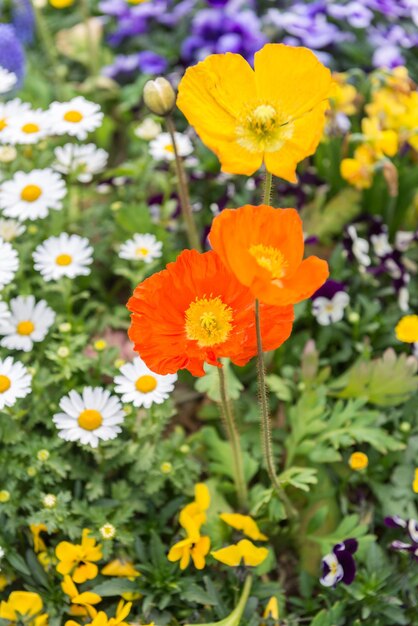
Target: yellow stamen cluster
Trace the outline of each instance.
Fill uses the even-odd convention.
[[[56,257],[55,261],[57,265],[62,266],[67,266],[71,264],[72,260],[72,256],[68,254],[61,254]]]
[[[251,152],[273,152],[279,150],[283,144],[292,134],[292,124],[287,122],[271,103],[261,103],[244,109],[243,113],[239,116],[236,131],[237,140],[240,145]]]
[[[37,200],[41,195],[42,193],[42,189],[37,185],[27,185],[22,189],[21,194],[21,199],[24,201],[29,202],[33,202]]]
[[[100,427],[103,421],[102,415],[99,411],[92,409],[86,409],[80,413],[78,417],[78,425],[85,430],[92,431]]]
[[[19,322],[16,329],[18,334],[22,336],[27,336],[33,333],[35,327],[32,321],[28,320],[24,321]]]
[[[197,341],[199,346],[203,347],[216,345],[226,341],[232,329],[233,312],[231,308],[221,301],[221,297],[209,298],[203,297],[191,303],[185,314],[185,328],[187,339]]]
[[[5,392],[9,389],[11,385],[11,381],[10,378],[4,375],[0,375],[0,393],[4,393]]]
[[[157,382],[154,376],[150,375],[142,375],[135,381],[135,386],[138,391],[142,393],[149,393],[153,391],[157,386]]]
[[[274,247],[261,244],[254,244],[249,249],[250,254],[254,257],[258,265],[269,271],[274,279],[280,279],[285,275],[288,264],[282,252],[278,249]]]
[[[65,113],[63,117],[65,121],[72,123],[77,123],[81,122],[83,118],[83,114],[78,111],[74,110],[70,110]]]

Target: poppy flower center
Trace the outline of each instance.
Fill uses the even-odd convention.
[[[4,393],[5,392],[9,389],[11,385],[11,381],[10,378],[4,375],[0,375],[0,393]]]
[[[79,123],[83,118],[83,114],[78,111],[74,110],[70,110],[65,113],[63,117],[65,121],[72,123]]]
[[[2,131],[7,125],[6,120],[4,118],[0,118],[0,131]]]
[[[18,323],[17,328],[17,333],[22,336],[28,336],[34,331],[35,327],[31,320],[25,320],[27,321],[22,321]]]
[[[188,339],[197,341],[200,347],[212,346],[226,341],[232,329],[233,310],[223,302],[219,296],[214,298],[205,298],[197,299],[190,304],[185,314],[186,321],[185,326],[186,335]]]
[[[236,132],[238,143],[250,152],[271,152],[279,150],[285,141],[292,135],[293,129],[293,124],[288,122],[272,104],[266,103],[261,103],[254,107],[246,108],[239,117]]]
[[[135,252],[137,256],[146,256],[149,252],[150,251],[146,248],[142,247],[137,247],[139,248],[136,248]]]
[[[155,389],[157,385],[157,381],[153,376],[149,375],[143,375],[138,378],[135,383],[135,386],[138,391],[142,393],[149,393]]]
[[[92,409],[86,409],[80,413],[78,417],[78,425],[85,430],[92,431],[100,427],[103,421],[103,417],[99,411]]]
[[[27,185],[22,189],[21,194],[21,199],[24,201],[29,202],[33,202],[37,200],[41,195],[42,193],[42,189],[37,185]]]
[[[28,123],[24,125],[23,125],[21,129],[24,133],[29,134],[39,132],[40,129],[38,125],[34,123]]]
[[[67,266],[71,264],[72,260],[72,256],[67,254],[61,254],[56,257],[55,261],[57,265],[62,266]]]
[[[280,279],[285,275],[288,264],[284,256],[280,250],[274,247],[261,244],[254,244],[249,249],[250,254],[254,257],[259,266],[267,270],[271,273],[273,279]]]

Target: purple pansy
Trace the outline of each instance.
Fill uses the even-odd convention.
[[[340,582],[349,585],[354,581],[356,572],[356,564],[353,556],[358,548],[358,543],[356,539],[350,538],[334,546],[331,553],[322,558],[322,576],[320,580],[322,585],[328,587],[335,586]]]
[[[342,320],[344,316],[344,312],[350,301],[349,295],[346,293],[344,284],[333,280],[328,280],[312,297],[312,313],[320,325],[326,326]]]
[[[418,522],[414,519],[405,520],[398,516],[392,516],[384,518],[385,525],[391,528],[400,529],[404,531],[408,534],[408,542],[404,542],[397,540],[393,541],[390,545],[391,549],[402,551],[409,552],[414,559],[418,561]]]
[[[115,80],[129,77],[136,73],[140,72],[151,75],[157,75],[165,72],[168,65],[167,60],[163,57],[151,51],[142,51],[142,52],[126,55],[117,55],[114,61],[111,65],[105,66],[102,70],[103,75]]]

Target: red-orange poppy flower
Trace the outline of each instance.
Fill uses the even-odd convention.
[[[155,274],[138,285],[127,305],[132,314],[129,335],[134,344],[135,349],[151,370],[159,374],[175,373],[180,369],[188,369],[193,375],[200,376],[204,375],[203,363],[220,366],[218,358],[227,357],[236,365],[244,365],[257,353],[254,308],[254,298],[249,290],[243,286],[221,261],[215,252],[199,253],[193,250],[184,250],[174,263],[169,263],[166,269]],[[263,306],[261,310],[261,327],[264,350],[272,350],[281,345],[290,335],[293,321],[293,307]]]
[[[255,206],[247,205],[238,209],[227,209],[214,219],[209,236],[210,244],[225,264],[242,284],[248,287],[260,302],[282,306],[297,303],[311,296],[326,280],[329,274],[327,262],[312,255],[303,261],[304,241],[301,219],[295,209],[275,209],[267,205]]]

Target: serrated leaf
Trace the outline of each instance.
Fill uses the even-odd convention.
[[[306,467],[299,467],[293,466],[279,475],[278,479],[282,486],[291,486],[297,489],[307,492],[310,490],[310,485],[317,483],[317,469]]]
[[[212,400],[216,402],[221,402],[221,397],[219,383],[219,374],[217,367],[205,364],[204,368],[206,372],[205,376],[197,379],[195,383],[196,390],[207,395]],[[232,370],[228,359],[222,359],[224,373],[227,391],[229,399],[234,400],[238,399],[243,388],[243,386]]]
[[[275,394],[280,400],[287,402],[292,399],[292,394],[290,389],[287,383],[280,377],[273,374],[266,376],[266,382],[271,392]]]

